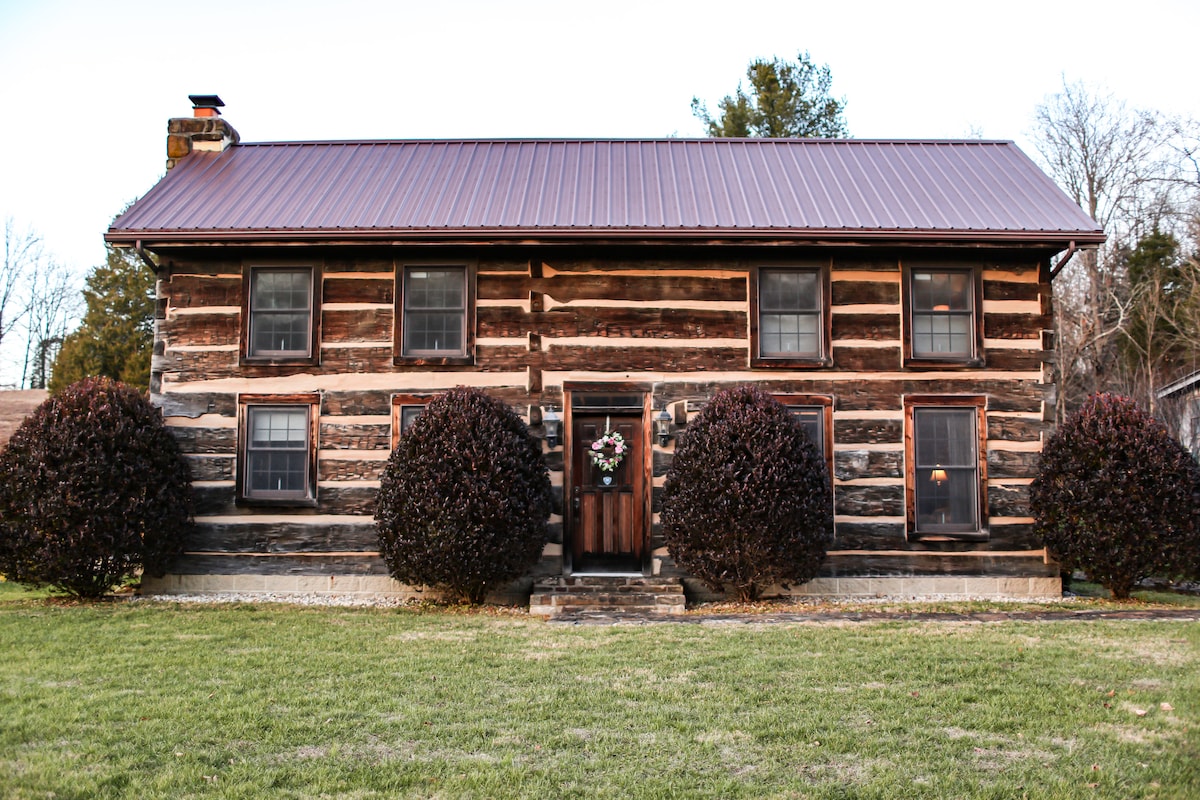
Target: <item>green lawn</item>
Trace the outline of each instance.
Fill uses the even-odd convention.
[[[0,796],[7,798],[629,797],[668,798],[804,797],[1184,798],[1200,796],[1200,623],[1176,621],[1071,621],[976,624],[915,622],[723,625],[568,626],[505,613],[468,615],[401,610],[109,603],[84,606],[48,603],[10,588],[0,591]]]

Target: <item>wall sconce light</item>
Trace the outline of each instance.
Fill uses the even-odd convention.
[[[546,409],[542,416],[542,420],[545,430],[545,438],[549,448],[554,449],[558,444],[561,427],[561,419],[552,406]]]
[[[673,420],[671,415],[664,406],[654,417],[655,430],[661,447],[666,447],[671,437],[671,425]]]
[[[934,482],[939,487],[948,479],[946,471],[943,467],[937,466],[931,471],[930,480]]]

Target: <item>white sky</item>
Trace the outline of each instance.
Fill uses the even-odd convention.
[[[540,2],[315,0],[208,2],[113,0],[0,0],[0,215],[41,233],[49,252],[81,273],[103,260],[102,232],[122,206],[146,192],[164,171],[166,119],[192,114],[187,94],[218,93],[226,103],[225,116],[246,141],[355,138],[616,137],[702,136],[688,105],[694,94],[710,104],[734,90],[750,59],[810,51],[814,62],[832,67],[835,95],[846,97],[849,129],[856,138],[951,138],[975,134],[1025,143],[1034,107],[1068,78],[1098,85],[1134,106],[1200,117],[1194,38],[1200,27],[1200,3],[1160,0],[1075,2],[1012,0],[1003,3],[792,0],[654,2]]]

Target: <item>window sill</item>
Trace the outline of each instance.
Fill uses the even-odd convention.
[[[907,358],[904,362],[904,367],[920,369],[941,369],[950,368],[977,369],[986,366],[982,358],[943,358],[939,359],[923,357],[921,358]]]
[[[283,498],[242,497],[235,499],[235,505],[242,507],[296,508],[314,508],[318,505],[315,497],[305,498],[295,498],[291,499]]]
[[[475,359],[473,355],[459,356],[410,356],[398,355],[393,357],[393,365],[398,366],[471,366],[475,364]]]
[[[773,369],[821,369],[831,367],[833,362],[831,358],[798,358],[757,356],[751,359],[750,366],[754,368]]]
[[[907,535],[908,541],[918,541],[926,543],[951,542],[981,542],[989,540],[989,534],[987,530],[978,531],[910,531]]]
[[[239,357],[239,366],[319,366],[319,358],[310,355],[300,356],[248,356],[244,355]]]

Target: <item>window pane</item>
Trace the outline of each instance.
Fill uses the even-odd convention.
[[[763,354],[819,355],[820,336],[818,331],[819,319],[816,314],[770,314],[764,313],[761,318],[760,331],[760,349]]]
[[[406,405],[401,408],[400,423],[400,428],[402,433],[408,431],[417,418],[424,410],[424,406],[418,405]]]
[[[288,447],[305,449],[307,442],[308,412],[306,408],[280,409],[250,409],[251,444],[256,447]]]
[[[405,317],[404,348],[406,352],[425,351],[449,351],[458,352],[462,351],[462,315],[458,313],[428,312],[408,312]]]
[[[285,269],[253,269],[251,279],[249,355],[287,354],[308,356],[310,350],[311,293],[312,273],[309,269]]]
[[[915,311],[972,311],[972,273],[965,271],[940,272],[925,270],[913,270],[912,275],[912,306]]]
[[[259,312],[255,317],[255,322],[252,326],[252,352],[275,351],[307,351],[308,339],[308,315],[295,313]]]
[[[824,409],[820,406],[789,406],[789,409],[797,419],[810,441],[814,443],[820,456],[824,459]]]
[[[760,274],[760,306],[765,310],[773,311],[796,310],[820,310],[819,273],[813,270],[797,271],[762,270]]]
[[[972,354],[973,319],[971,315],[954,312],[925,314],[913,312],[912,317],[912,350],[914,356],[948,356],[952,355],[968,357]]]
[[[253,451],[248,455],[251,492],[294,492],[303,493],[307,491],[306,470],[306,453],[283,451]]]
[[[914,472],[917,527],[921,530],[975,531],[979,527],[978,506],[979,489],[978,466],[977,410],[973,409],[938,409],[914,408]]]
[[[921,470],[917,474],[916,511],[918,529],[930,530],[942,526],[950,526],[962,530],[976,530],[978,523],[976,508],[978,495],[978,488],[974,470],[945,468],[939,471],[933,469]]]
[[[975,409],[915,409],[915,458],[918,466],[930,466],[934,464],[946,466],[974,466],[976,448]]]

